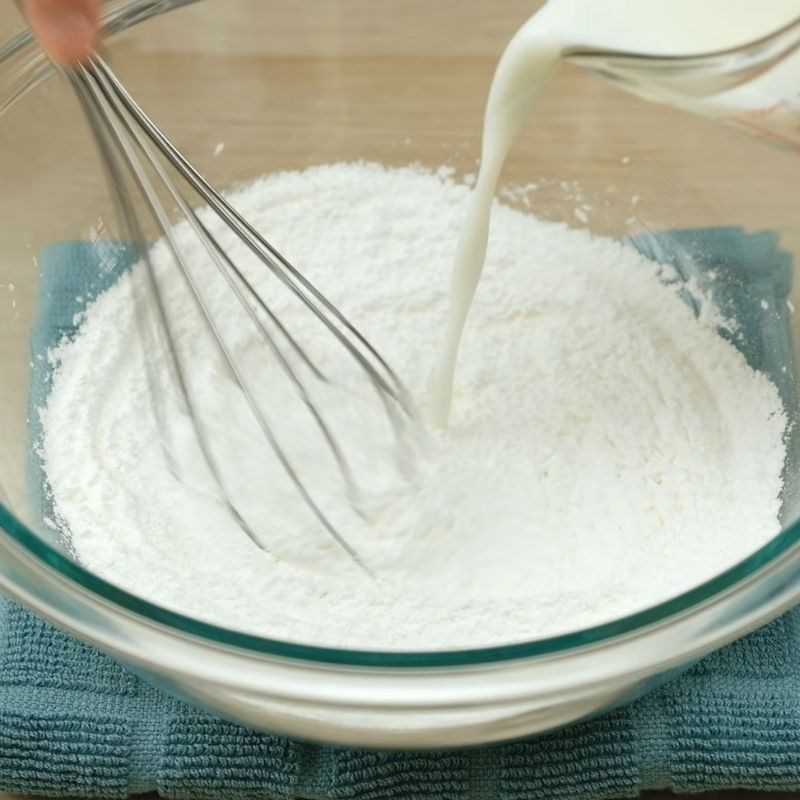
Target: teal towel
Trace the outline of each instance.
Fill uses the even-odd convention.
[[[329,798],[333,800],[461,800],[572,800],[634,796],[642,790],[668,788],[683,792],[740,787],[777,790],[800,790],[800,608],[701,662],[682,676],[640,700],[601,717],[525,741],[478,749],[443,752],[377,752],[320,746],[251,731],[191,707],[146,684],[112,660],[49,626],[9,600],[0,599],[0,790],[56,796],[120,797],[153,789],[171,798]],[[658,257],[672,262],[682,276],[713,287],[717,301],[741,322],[732,339],[754,365],[771,373],[786,401],[795,402],[787,302],[793,264],[772,234],[747,235],[734,228],[670,233],[670,252]],[[41,260],[40,317],[33,336],[33,405],[39,404],[49,388],[47,360],[35,358],[73,329],[76,312],[129,262],[125,246],[110,246],[101,260],[88,244],[53,245]],[[633,243],[653,256],[665,239],[653,236]],[[715,258],[737,267],[714,279]],[[42,479],[32,459],[33,477]]]

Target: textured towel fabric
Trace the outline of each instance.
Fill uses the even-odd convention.
[[[681,677],[639,701],[601,717],[522,742],[479,749],[444,752],[374,752],[318,746],[251,731],[196,710],[149,686],[112,660],[47,625],[9,600],[0,600],[0,790],[56,796],[118,797],[154,789],[171,798],[317,798],[373,800],[450,799],[548,800],[634,796],[642,789],[669,788],[682,792],[739,787],[780,790],[800,789],[800,608],[750,636],[710,656]],[[659,236],[634,242],[646,253],[671,261],[684,278],[712,287],[718,302],[741,322],[732,338],[753,364],[772,374],[786,400],[793,399],[793,380],[779,368],[791,362],[786,299],[791,279],[791,262],[771,234],[746,235],[736,228],[671,233],[669,257],[659,251]],[[41,259],[40,318],[33,337],[33,406],[45,398],[49,383],[46,349],[74,329],[76,314],[92,295],[106,286],[129,260],[125,246],[114,246],[98,259],[98,249],[74,243],[52,246]],[[715,278],[714,259],[738,266],[737,270]],[[33,457],[31,478],[42,479]]]

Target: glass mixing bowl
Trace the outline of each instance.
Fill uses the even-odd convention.
[[[37,303],[37,256],[48,242],[87,239],[111,213],[111,205],[88,131],[66,82],[50,72],[28,38],[11,3],[0,8],[5,43],[0,51],[0,227],[0,583],[5,591],[44,617],[115,657],[166,690],[242,723],[309,739],[368,746],[445,747],[514,738],[559,726],[630,700],[700,657],[785,611],[800,597],[800,512],[795,491],[800,461],[795,439],[787,464],[782,533],[744,561],[680,597],[624,619],[559,637],[500,647],[453,652],[370,652],[317,648],[236,633],[174,613],[116,588],[83,568],[62,545],[42,532],[26,484],[31,328]],[[339,160],[368,159],[391,164],[450,165],[459,174],[475,172],[482,111],[494,64],[507,38],[534,9],[528,0],[466,3],[383,0],[298,3],[293,0],[209,0],[196,4],[153,0],[107,3],[116,33],[108,44],[118,72],[152,115],[213,181],[223,188],[268,172]],[[505,169],[506,184],[537,186],[514,196],[547,217],[622,237],[632,232],[725,225],[774,230],[788,253],[800,253],[800,228],[794,203],[800,159],[699,119],[625,95],[577,68],[564,67],[548,88]],[[790,316],[795,342],[800,325]],[[790,294],[800,308],[800,291]]]

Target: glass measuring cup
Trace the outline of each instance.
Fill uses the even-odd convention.
[[[772,33],[743,45],[715,52],[688,56],[654,56],[643,53],[609,52],[575,49],[564,54],[568,61],[595,72],[630,92],[648,100],[665,103],[741,128],[759,137],[793,148],[800,147],[800,15],[788,24]]]

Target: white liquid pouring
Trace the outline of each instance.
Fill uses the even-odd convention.
[[[445,426],[449,416],[459,344],[484,263],[488,241],[491,208],[499,177],[514,140],[533,109],[537,96],[564,55],[575,50],[611,51],[669,57],[702,54],[737,47],[772,33],[800,16],[800,0],[635,0],[551,0],[517,32],[502,55],[493,80],[484,117],[481,165],[477,183],[470,201],[456,253],[451,282],[448,317],[441,354],[432,383],[431,413],[434,423]]]

